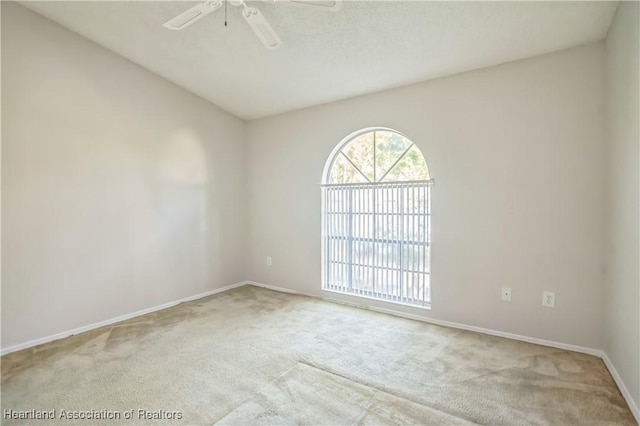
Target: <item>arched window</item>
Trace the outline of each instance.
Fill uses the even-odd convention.
[[[324,172],[322,189],[323,203],[323,270],[322,289],[417,306],[430,306],[430,187],[432,183],[424,157],[416,145],[403,135],[390,129],[377,128],[363,130],[350,136],[337,146],[328,161]]]

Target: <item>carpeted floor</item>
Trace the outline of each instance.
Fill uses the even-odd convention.
[[[2,424],[235,424],[495,424],[637,424],[603,362],[597,357],[403,319],[308,298],[248,286],[2,357]],[[47,420],[13,420],[9,416],[52,416]]]

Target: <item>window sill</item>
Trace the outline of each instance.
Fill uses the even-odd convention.
[[[430,301],[420,305],[416,304],[409,303],[397,300],[381,298],[370,296],[363,294],[353,293],[347,292],[331,289],[325,288],[320,289],[324,292],[338,294],[364,299],[387,303],[391,305],[398,305],[413,308],[425,310],[431,310],[431,305]]]

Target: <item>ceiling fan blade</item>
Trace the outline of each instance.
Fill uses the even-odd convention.
[[[245,7],[242,13],[244,18],[265,47],[272,49],[282,45],[282,41],[258,9],[249,7]]]
[[[182,30],[200,19],[216,10],[222,6],[222,0],[215,1],[207,1],[199,4],[181,13],[163,24],[164,27],[173,30]]]
[[[284,2],[289,3],[294,5],[309,6],[319,9],[330,11],[338,11],[342,6],[343,0],[276,0],[276,2]]]

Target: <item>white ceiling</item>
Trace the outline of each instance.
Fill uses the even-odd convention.
[[[345,1],[341,10],[335,13],[284,4],[249,2],[261,9],[285,44],[274,51],[264,48],[241,17],[239,8],[228,5],[229,27],[224,27],[224,10],[220,9],[180,32],[164,29],[162,23],[198,2],[133,1],[46,2],[20,2],[25,6],[80,34],[244,119],[252,119],[519,59],[598,41],[604,38],[612,20],[617,2],[440,2],[414,1]]]

